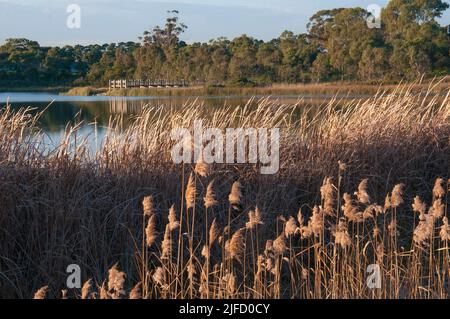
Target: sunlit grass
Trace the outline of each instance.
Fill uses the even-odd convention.
[[[0,115],[0,199],[1,203],[0,228],[1,297],[31,298],[37,290],[37,297],[61,297],[61,290],[66,290],[66,267],[70,264],[81,265],[83,282],[91,278],[83,291],[67,291],[67,297],[128,297],[131,290],[134,297],[162,298],[413,298],[448,297],[448,252],[445,217],[448,212],[448,178],[450,158],[450,106],[447,94],[430,96],[414,94],[402,86],[392,94],[379,93],[366,101],[353,101],[337,107],[335,100],[321,107],[280,104],[273,100],[261,99],[257,107],[223,108],[213,111],[205,109],[193,102],[178,108],[146,108],[124,132],[120,127],[120,118],[111,120],[110,129],[96,154],[91,154],[85,141],[72,142],[77,128],[69,129],[56,150],[44,147],[45,139],[37,127],[38,116],[31,116],[26,109],[15,114],[7,107]],[[179,127],[191,128],[194,120],[204,119],[204,127],[251,127],[280,128],[280,172],[275,175],[261,176],[256,164],[215,165],[205,173],[191,165],[174,165],[170,156],[171,147],[170,130]],[[375,263],[381,265],[382,289],[372,290],[366,286],[366,266]],[[423,212],[411,206],[417,194],[427,206]],[[146,197],[146,210],[144,215],[142,201]]]

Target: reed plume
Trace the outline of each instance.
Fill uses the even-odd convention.
[[[90,279],[83,284],[81,292],[81,299],[90,299],[92,283],[92,280]]]
[[[108,292],[112,299],[119,299],[125,294],[124,285],[126,274],[123,272],[119,271],[117,263],[108,270]]]
[[[311,218],[310,222],[311,221],[310,225],[312,233],[317,237],[319,237],[323,231],[324,229],[324,221],[323,214],[320,210],[318,206],[315,206],[313,209]]]
[[[153,197],[151,196],[145,196],[142,202],[143,208],[143,212],[145,216],[149,217],[153,215],[154,214]]]
[[[445,196],[446,192],[443,186],[444,182],[445,181],[441,178],[437,178],[436,180],[432,191],[434,199],[440,199],[444,197]]]
[[[436,219],[440,219],[444,214],[445,206],[442,202],[441,198],[436,197],[436,198],[433,203],[432,207],[430,207],[430,211],[429,213]]]
[[[241,187],[241,183],[238,181],[237,181],[232,184],[232,186],[231,191],[228,198],[229,198],[229,201],[232,206],[237,206],[241,204],[242,196]]]
[[[394,207],[394,208],[399,206],[404,203],[403,196],[403,192],[405,185],[403,183],[395,185],[392,191],[391,198],[391,206]]]
[[[164,234],[164,237],[161,246],[161,251],[162,249],[161,255],[161,259],[166,259],[170,258],[170,255],[172,250],[172,246],[171,231],[170,224],[167,224],[166,227]]]
[[[257,225],[262,225],[264,224],[262,220],[261,213],[258,207],[256,207],[255,210],[253,210],[249,211],[248,216],[248,220],[246,224],[246,228],[250,230],[254,229]]]
[[[245,242],[244,238],[245,228],[240,228],[242,229],[237,230],[232,236],[229,242],[228,249],[230,256],[230,258],[235,259],[239,261],[241,261],[241,259],[245,249]]]
[[[46,297],[47,291],[48,293],[49,287],[47,286],[43,286],[45,287],[42,287],[37,291],[36,292],[34,295],[33,299],[45,299]]]
[[[367,190],[368,184],[368,179],[363,179],[358,186],[358,190],[356,193],[357,198],[359,203],[364,204],[369,204],[371,200]]]
[[[109,293],[108,292],[105,286],[105,283],[101,283],[103,284],[99,287],[99,293],[100,299],[110,299]]]
[[[421,214],[419,217],[419,223],[415,229],[413,233],[413,238],[414,242],[420,245],[423,245],[427,240],[431,238],[433,229],[434,220],[433,216],[425,214]]]
[[[358,209],[359,208],[354,205],[354,202],[350,194],[346,193],[345,192],[343,196],[344,202],[344,204],[342,208],[344,215],[349,221],[354,221],[352,222],[358,221],[360,217],[359,214]]]
[[[284,234],[280,234],[273,242],[273,250],[276,255],[284,255],[287,249],[286,242]]]
[[[216,240],[219,236],[219,230],[216,219],[214,219],[209,230],[209,242],[208,242],[210,247],[212,247],[212,246]]]
[[[348,248],[351,244],[351,240],[349,235],[347,226],[344,219],[340,219],[335,233],[334,235],[335,237],[335,244],[339,245],[344,249]]]
[[[323,211],[325,214],[332,215],[334,214],[333,209],[334,209],[335,197],[335,189],[333,184],[332,183],[332,179],[331,177],[327,177],[326,179],[325,177],[323,184],[320,189],[322,201],[323,201]]]
[[[194,169],[195,173],[199,175],[199,176],[206,177],[210,174],[210,165],[205,163],[203,160],[203,156],[201,156],[197,162]]]
[[[412,205],[413,211],[414,212],[419,213],[417,214],[422,215],[426,213],[426,204],[421,200],[420,196],[415,196],[414,201]]]
[[[284,229],[284,233],[287,238],[291,236],[293,236],[300,231],[299,226],[298,228],[297,222],[294,217],[290,216],[285,225]]]
[[[446,218],[445,216],[443,219],[443,224],[439,233],[440,237],[442,241],[450,241],[450,227],[447,216]]]
[[[155,241],[157,236],[156,227],[156,216],[152,214],[148,221],[147,226],[145,230],[146,236],[146,241],[147,247],[149,247],[153,245]]]
[[[195,203],[196,191],[196,187],[195,182],[194,175],[191,173],[189,177],[187,185],[185,194],[186,208],[189,209],[194,207]]]
[[[231,273],[227,273],[222,279],[225,285],[227,293],[231,296],[235,294],[236,290],[236,277]]]
[[[218,201],[216,199],[216,195],[214,189],[214,181],[211,181],[208,185],[206,194],[204,198],[204,205],[207,209],[212,207],[218,205]]]
[[[170,231],[173,231],[179,228],[180,224],[180,223],[177,218],[175,211],[175,205],[172,205],[169,210],[168,218],[169,222],[169,227]]]
[[[153,281],[163,289],[167,287],[166,284],[166,275],[164,269],[161,267],[157,267],[152,276]]]
[[[388,211],[392,206],[392,203],[391,198],[389,194],[387,194],[385,198],[384,207],[384,212]]]
[[[142,295],[141,288],[142,284],[139,282],[132,288],[129,295],[129,299],[142,299]]]

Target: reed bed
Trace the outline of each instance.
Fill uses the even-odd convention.
[[[69,129],[56,150],[46,148],[44,134],[36,127],[40,116],[30,116],[28,108],[14,113],[7,107],[0,114],[0,240],[0,298],[251,298],[448,298],[449,252],[448,198],[450,167],[450,103],[447,95],[426,95],[436,89],[431,83],[430,88],[421,95],[413,94],[409,88],[400,87],[393,93],[380,92],[366,101],[330,102],[319,107],[284,105],[268,99],[259,99],[257,107],[223,108],[207,112],[194,101],[179,108],[146,108],[127,129],[121,130],[120,119],[111,119],[110,129],[98,151],[92,155],[86,142],[76,140],[77,126]],[[258,164],[174,165],[170,157],[170,130],[179,127],[191,128],[195,119],[203,119],[204,127],[280,128],[280,171],[274,175],[260,175]],[[82,289],[66,289],[67,266],[71,264],[79,264],[84,282]],[[367,286],[367,265],[380,265],[381,288],[371,289]]]

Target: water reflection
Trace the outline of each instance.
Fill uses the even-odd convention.
[[[201,107],[212,110],[223,107],[235,107],[250,104],[250,107],[256,107],[261,97],[254,98],[249,102],[250,97],[240,96],[216,97],[109,97],[102,96],[86,97],[65,97],[52,94],[34,93],[0,93],[0,105],[10,104],[13,109],[17,110],[24,107],[31,107],[34,114],[43,111],[38,124],[46,136],[46,140],[50,149],[60,143],[69,126],[79,125],[79,129],[74,136],[74,142],[78,142],[83,139],[87,140],[91,149],[94,150],[100,145],[111,119],[119,115],[122,128],[126,128],[133,119],[145,106],[154,107],[181,108],[184,104],[195,103]],[[328,102],[333,96],[277,96],[271,98],[282,104],[303,104],[320,106]],[[349,97],[340,97],[341,101],[349,100]]]

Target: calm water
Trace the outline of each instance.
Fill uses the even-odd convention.
[[[244,106],[250,98],[245,96],[195,97],[122,97],[92,96],[88,97],[78,96],[64,96],[48,93],[7,93],[0,93],[0,106],[4,107],[8,103],[17,110],[23,107],[32,107],[34,113],[46,109],[40,119],[39,125],[46,135],[46,142],[50,149],[59,144],[68,124],[81,123],[80,128],[77,132],[77,139],[87,139],[92,151],[96,149],[100,144],[105,133],[111,116],[122,115],[124,128],[144,106],[181,107],[183,104],[197,100],[198,104],[202,107],[214,109],[226,106]],[[300,102],[321,105],[334,96],[320,95],[322,96],[275,96],[271,98],[283,103],[291,104]],[[257,104],[257,97],[253,103]],[[349,97],[338,97],[345,99]]]

